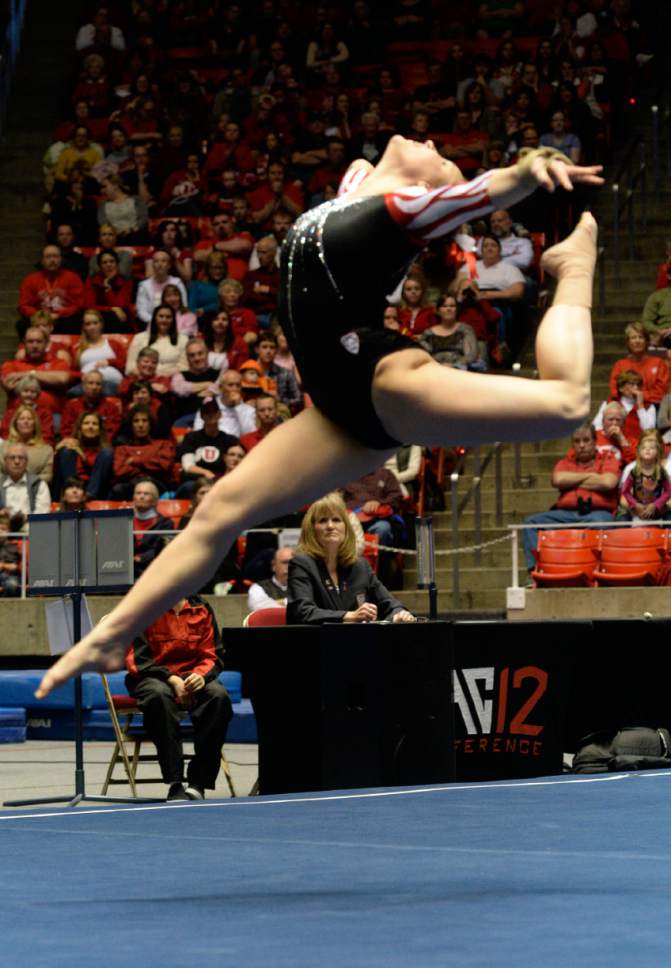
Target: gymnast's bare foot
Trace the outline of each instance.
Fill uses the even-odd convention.
[[[562,279],[568,276],[593,276],[597,253],[598,226],[594,218],[589,212],[583,212],[578,224],[570,235],[564,240],[548,249],[541,258],[541,266],[545,272],[557,279]]]
[[[94,630],[60,658],[56,664],[46,672],[35,694],[37,698],[43,699],[54,689],[60,686],[70,678],[87,671],[110,672],[124,668],[126,654],[129,643],[116,640],[113,636],[111,627],[102,621]]]

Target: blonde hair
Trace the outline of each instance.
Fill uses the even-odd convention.
[[[633,471],[637,476],[641,474],[642,470],[640,464],[640,451],[643,444],[649,442],[654,442],[657,448],[657,456],[654,468],[654,479],[658,480],[667,478],[666,472],[663,466],[663,455],[664,449],[662,440],[659,433],[656,429],[652,429],[643,432],[640,437],[636,450],[636,462]]]
[[[44,444],[41,427],[41,421],[35,409],[27,404],[20,404],[11,419],[7,441],[13,443],[17,442],[24,443],[15,426],[19,417],[24,411],[30,413],[34,422],[33,433],[29,441],[29,445]]]
[[[41,328],[45,326],[49,327],[50,331],[53,331],[55,320],[54,316],[46,310],[37,310],[30,318],[30,326],[33,327]]]
[[[638,321],[634,321],[626,326],[624,330],[625,337],[628,338],[635,334],[640,335],[645,335],[645,330],[642,322]]]
[[[85,321],[87,316],[92,316],[96,318],[101,327],[101,335],[104,334],[104,318],[99,310],[91,309],[85,309],[82,316],[82,326],[75,359],[78,367],[80,363],[81,354],[92,345],[88,340],[84,330]]]
[[[231,277],[229,277],[221,281],[218,287],[218,294],[220,295],[227,289],[234,291],[236,295],[241,296],[244,290],[242,285],[238,280]]]
[[[316,536],[314,523],[324,516],[335,515],[343,521],[345,528],[345,537],[338,550],[337,560],[339,565],[352,566],[357,559],[355,534],[349,519],[349,514],[343,500],[337,492],[331,492],[313,503],[308,509],[303,519],[297,552],[321,559],[325,559],[325,553]]]

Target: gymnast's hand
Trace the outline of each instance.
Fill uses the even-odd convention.
[[[587,166],[577,166],[563,153],[549,147],[543,147],[538,149],[522,149],[519,153],[516,167],[519,175],[523,181],[534,183],[550,192],[554,192],[557,185],[571,192],[574,183],[596,186],[604,185],[604,180],[600,174],[603,170],[601,165]]]

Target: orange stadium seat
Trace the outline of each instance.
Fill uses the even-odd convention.
[[[634,527],[601,531],[601,562],[593,574],[598,585],[613,586],[640,585],[653,585],[657,583],[666,555],[667,537],[664,529],[653,527]]]
[[[594,577],[594,573],[599,561],[601,532],[588,529],[562,529],[560,530],[540,530],[538,540],[538,547],[535,553],[538,564],[530,575],[538,587],[594,587],[596,583]]]

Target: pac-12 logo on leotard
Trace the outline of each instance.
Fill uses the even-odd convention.
[[[460,714],[455,723],[455,748],[459,755],[493,754],[538,757],[543,754],[546,723],[544,704],[539,705],[548,688],[548,672],[533,664],[517,668],[491,666],[453,670],[453,691],[455,704]]]

